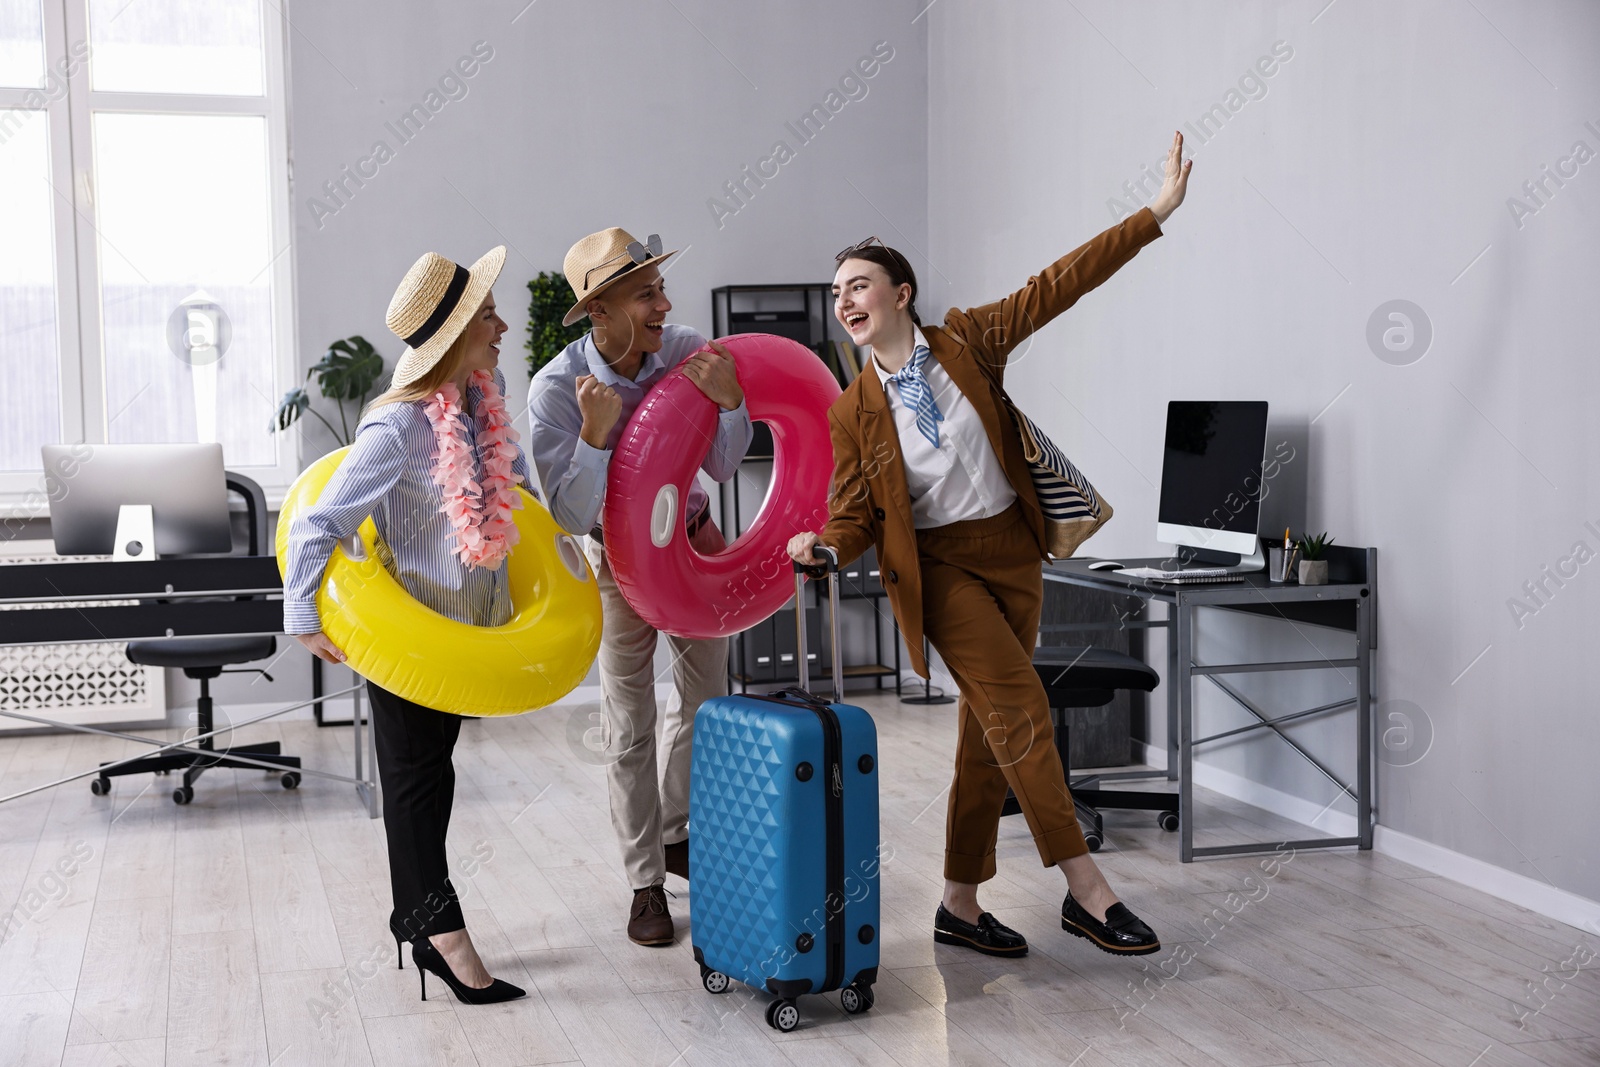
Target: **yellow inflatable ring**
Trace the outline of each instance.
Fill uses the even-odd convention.
[[[426,707],[452,713],[479,716],[515,715],[549,705],[562,698],[583,680],[597,655],[601,634],[601,606],[595,578],[575,539],[559,528],[545,507],[523,490],[523,508],[514,515],[520,538],[507,562],[513,617],[502,626],[479,627],[448,619],[415,600],[378,560],[376,527],[370,517],[363,521],[355,538],[335,546],[316,599],[325,634],[346,654],[348,666],[383,689]],[[284,499],[275,537],[280,573],[286,573],[289,529],[295,517],[315,502],[347,452],[346,447],[323,457],[299,475]]]

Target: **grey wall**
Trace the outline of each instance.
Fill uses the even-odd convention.
[[[1600,801],[1592,675],[1600,565],[1588,562],[1600,549],[1593,410],[1598,376],[1591,308],[1600,257],[1600,163],[1565,163],[1568,176],[1533,200],[1522,187],[1571,155],[1600,152],[1600,9],[1588,4],[1424,3],[1113,4],[941,3],[930,10],[929,308],[993,298],[1112,222],[1124,183],[1157,166],[1175,127],[1183,126],[1196,161],[1189,196],[1162,239],[1040,337],[1014,371],[1014,392],[1116,504],[1118,517],[1088,548],[1100,556],[1152,554],[1165,401],[1174,398],[1262,398],[1306,436],[1304,525],[1381,551],[1379,725],[1390,737],[1380,770],[1382,824],[1590,898],[1600,898],[1600,835],[1590,814]],[[1315,630],[1269,634],[1257,622],[1201,621],[1200,658],[1217,662],[1267,637],[1276,653],[1299,659],[1349,649],[1349,642]],[[1322,806],[1330,792],[1275,741],[1236,747],[1214,761]],[[1368,318],[1395,298],[1419,304],[1432,328],[1431,345],[1394,353],[1368,344]],[[1330,671],[1326,678],[1254,687],[1285,710],[1320,703],[1350,689]],[[1293,53],[1230,100],[1226,95],[1281,40]],[[1548,566],[1567,569],[1535,603],[1524,590]],[[1201,718],[1231,725],[1224,702],[1206,697]],[[1221,103],[1206,139],[1189,126]]]
[[[926,19],[910,22],[921,4],[765,3],[729,6],[704,0],[657,4],[540,0],[532,4],[406,0],[382,4],[290,4],[289,85],[299,363],[308,368],[335,338],[359,333],[377,345],[391,365],[402,348],[382,320],[395,286],[416,257],[429,249],[468,263],[497,243],[511,250],[494,296],[511,329],[501,350],[513,409],[525,431],[527,280],[540,271],[559,270],[568,245],[591,231],[618,224],[642,237],[653,231],[681,252],[667,274],[673,320],[710,331],[710,288],[728,284],[831,280],[834,251],[870,233],[921,247],[926,235]],[[296,645],[274,669],[277,685],[226,676],[216,685],[217,698],[262,702],[309,694],[309,661]],[[298,441],[303,464],[336,445],[311,419]],[[438,108],[404,144],[392,128],[415,104]],[[803,141],[790,130],[815,105],[837,109]],[[864,79],[855,65],[881,42],[892,57]],[[744,166],[758,174],[781,140],[793,158],[767,164],[764,187],[744,177]],[[194,699],[180,675],[172,679],[174,704]],[[723,187],[744,180],[742,205]],[[337,199],[327,193],[325,182],[343,183]],[[376,159],[379,140],[390,150],[386,163]]]
[[[525,395],[522,353],[528,279],[540,270],[559,270],[567,246],[588,232],[616,224],[684,250],[667,271],[674,320],[710,329],[710,288],[727,283],[827,280],[837,248],[886,225],[872,203],[894,207],[895,223],[918,235],[925,229],[926,24],[911,25],[884,4],[865,9],[847,2],[743,5],[732,18],[726,6],[701,0],[662,4],[541,0],[517,15],[516,3],[387,4],[380,20],[364,5],[301,5],[295,10],[291,70],[299,343],[307,363],[333,338],[360,331],[392,357],[401,349],[381,319],[394,287],[414,259],[429,248],[467,262],[498,242],[511,247],[496,297],[512,329],[503,356],[514,397]],[[428,94],[476,44],[493,54],[409,143],[401,145],[387,125]],[[894,56],[848,100],[804,145],[787,127],[828,94],[881,41]],[[368,156],[380,140],[395,154],[331,216],[313,206],[313,198],[331,204],[322,187]],[[723,186],[770,156],[781,139],[795,154],[733,213],[717,218],[708,200],[736,208]],[[328,443],[313,436],[305,444],[313,454]]]

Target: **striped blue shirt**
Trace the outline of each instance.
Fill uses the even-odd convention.
[[[327,484],[316,504],[295,517],[290,529],[284,605],[285,633],[314,633],[322,630],[315,599],[335,543],[353,534],[370,514],[380,536],[378,559],[416,600],[447,618],[472,625],[493,626],[507,622],[512,612],[504,560],[496,569],[468,568],[453,553],[456,543],[449,519],[440,512],[444,494],[431,478],[438,451],[435,435],[423,409],[426,401],[390,403],[367,413],[359,423],[352,448]],[[476,461],[477,435],[483,430],[479,408],[481,389],[468,387],[466,428],[474,452],[477,481],[483,478],[481,461]],[[523,487],[534,493],[527,459],[520,446],[512,469],[523,477]],[[504,392],[504,376],[496,370],[496,381]]]
[[[567,531],[582,535],[599,526],[611,453],[631,418],[655,382],[707,344],[701,334],[686,325],[665,324],[661,351],[647,354],[634,380],[623,378],[610,367],[588,333],[573,342],[535,375],[530,384],[529,415],[529,445],[554,518]],[[753,428],[746,404],[719,412],[716,433],[701,467],[717,482],[726,482],[734,475],[752,440]],[[575,395],[576,379],[588,373],[618,391],[623,411],[610,433],[606,449],[596,449],[580,439],[583,417]],[[709,496],[697,480],[691,483],[683,517],[690,520],[709,504]]]

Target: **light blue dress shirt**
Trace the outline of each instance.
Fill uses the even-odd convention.
[[[431,476],[438,452],[436,437],[424,411],[425,401],[390,403],[367,413],[359,423],[352,448],[327,484],[316,504],[297,515],[290,528],[284,606],[285,633],[315,633],[322,629],[315,598],[335,543],[353,534],[370,514],[381,538],[377,557],[415,599],[448,618],[473,625],[494,626],[507,622],[512,612],[505,560],[495,569],[466,567],[454,553],[456,542],[450,520],[440,512],[444,495]],[[466,430],[474,454],[475,480],[482,482],[483,468],[477,456],[477,437],[482,432],[481,389],[468,387]],[[533,492],[527,458],[519,445],[512,469],[523,477],[523,487]],[[496,380],[504,395],[504,377],[497,369]]]
[[[705,346],[705,338],[689,326],[666,324],[661,351],[647,355],[635,379],[629,381],[612,370],[588,334],[575,341],[536,374],[529,386],[529,448],[556,523],[571,533],[586,534],[599,527],[609,462],[616,442],[652,385],[684,360]],[[606,449],[596,449],[579,438],[583,419],[575,394],[576,379],[592,373],[599,381],[615,389],[622,401],[622,413],[609,435]],[[715,439],[701,467],[719,483],[732,478],[751,441],[753,430],[747,407],[743,402],[736,409],[720,411]],[[696,482],[691,485],[684,515],[691,519],[710,503],[705,490]]]

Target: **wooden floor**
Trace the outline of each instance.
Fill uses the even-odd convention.
[[[296,793],[255,772],[216,771],[202,778],[189,808],[170,802],[171,779],[121,778],[110,797],[93,797],[83,780],[0,807],[0,899],[13,909],[0,950],[0,1061],[8,1065],[256,1065],[789,1064],[1171,1065],[1386,1064],[1482,1067],[1600,1064],[1600,939],[1371,853],[1302,852],[1264,867],[1262,857],[1178,864],[1175,838],[1154,828],[1147,813],[1110,814],[1102,865],[1122,897],[1164,937],[1164,952],[1143,962],[1109,957],[1059,930],[1062,878],[1041,866],[1020,817],[1002,825],[1001,874],[987,889],[984,905],[1031,939],[1030,957],[1006,962],[931,943],[931,917],[939,897],[944,800],[954,736],[951,708],[916,708],[868,696],[881,736],[884,926],[876,1008],[847,1017],[832,996],[803,998],[801,1029],[781,1036],[763,1023],[766,1000],[739,987],[718,998],[703,992],[689,946],[687,885],[669,877],[680,940],[672,949],[636,948],[623,935],[628,897],[609,826],[603,770],[580,760],[567,740],[586,726],[582,705],[465,726],[456,760],[459,775],[451,844],[469,927],[493,972],[529,989],[527,999],[492,1007],[459,1006],[436,981],[422,1003],[414,968],[397,971],[385,924],[389,901],[382,823],[366,819],[350,787],[309,778]],[[79,735],[0,740],[0,794],[58,777],[134,750],[121,741]],[[249,729],[245,741],[278,738],[310,764],[349,773],[351,732],[298,722]],[[1214,837],[1304,835],[1305,830],[1208,794]]]

